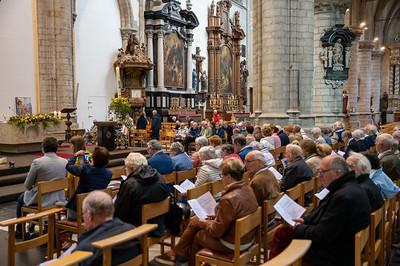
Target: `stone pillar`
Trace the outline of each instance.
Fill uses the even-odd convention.
[[[381,80],[381,71],[382,57],[383,53],[379,50],[376,49],[372,51],[371,77],[371,87],[372,101],[372,105],[373,117],[375,121],[375,123],[378,123],[380,119],[380,102]]]
[[[149,30],[150,31],[146,31],[147,37],[147,48],[148,58],[152,59],[151,60],[155,59],[153,57],[153,31]],[[147,88],[151,91],[155,90],[154,89],[154,73],[153,69],[152,69],[147,72]]]
[[[74,78],[73,67],[73,7],[72,0],[39,0],[37,4],[38,38],[39,71],[40,97],[40,106],[39,111],[46,113],[56,110],[60,110],[65,107],[71,107],[73,104],[73,82]]]
[[[337,0],[332,1],[324,0],[315,0],[314,19],[315,23],[314,32],[314,65],[313,94],[313,100],[312,102],[313,112],[315,116],[315,123],[318,125],[331,125],[335,122],[342,119],[343,115],[342,113],[343,97],[343,87],[333,89],[332,86],[326,84],[324,79],[325,73],[323,63],[320,58],[322,48],[320,39],[324,32],[337,24],[344,24],[345,7],[343,1]]]
[[[358,59],[359,51],[359,39],[362,33],[362,30],[358,28],[352,28],[352,31],[355,33],[356,37],[352,44],[351,51],[351,56],[348,80],[344,82],[344,89],[347,93],[348,97],[349,115],[349,119],[348,121],[350,126],[355,129],[360,127],[358,108],[359,88],[359,63]]]
[[[371,68],[372,50],[374,46],[371,41],[360,41],[359,44],[359,79],[359,98],[358,103],[359,111],[358,109],[359,115],[359,119],[362,127],[366,125],[366,124],[371,123],[371,95],[372,97],[371,88],[371,74],[372,76]]]
[[[162,31],[158,31],[157,34],[157,90],[161,91],[164,90],[164,55],[163,51],[164,47],[164,32]]]

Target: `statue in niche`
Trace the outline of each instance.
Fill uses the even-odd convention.
[[[201,83],[201,91],[203,92],[207,92],[208,88],[208,79],[205,69],[201,74],[201,79],[200,77]]]
[[[240,81],[242,92],[245,91],[247,84],[247,79],[249,75],[249,72],[247,68],[247,63],[245,59],[244,60],[240,62]]]
[[[338,38],[334,45],[333,52],[333,63],[336,65],[343,65],[343,45],[340,43],[342,42],[341,38]]]
[[[200,55],[201,51],[200,47],[196,47],[196,54],[192,55],[192,57],[195,61],[195,68],[197,80],[196,87],[192,87],[197,91],[199,91],[199,84],[201,81],[200,79],[203,72],[203,65],[202,67],[203,62],[205,59],[206,58]]]
[[[197,81],[198,83],[196,69],[193,68],[192,71],[192,87],[197,93]]]
[[[210,7],[209,16],[214,16],[215,12],[215,7],[214,0],[213,0]]]
[[[134,34],[131,34],[128,39],[126,50],[126,53],[131,55],[134,56],[138,54],[139,52],[139,42],[137,38]]]
[[[234,25],[240,25],[240,15],[239,11],[236,11],[234,14]]]
[[[348,68],[349,68],[349,66],[351,58],[351,47],[346,47],[345,50],[345,67]]]
[[[333,47],[331,46],[329,46],[327,51],[328,61],[328,67],[330,68],[332,67],[333,51]]]

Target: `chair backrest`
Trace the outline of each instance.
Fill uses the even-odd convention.
[[[371,214],[370,215],[370,246],[369,261],[370,265],[375,265],[375,261],[379,258],[379,265],[383,265],[384,255],[384,227],[385,225],[384,220],[384,216],[385,206],[383,206]]]
[[[59,178],[50,180],[51,181],[44,181],[38,182],[38,211],[40,211],[44,208],[42,208],[43,200],[43,196],[44,194],[58,191],[62,190],[63,192],[67,186],[67,180],[64,176]],[[54,206],[49,206],[52,207]]]
[[[301,183],[299,184],[298,184],[294,187],[290,189],[286,190],[286,194],[293,200],[297,202],[299,204],[303,206],[304,204],[304,198],[303,187]]]
[[[176,172],[176,180],[177,184],[179,184],[187,179],[194,179],[196,176],[196,168],[192,168],[192,169]]]
[[[224,186],[222,182],[222,180],[218,180],[211,182],[211,194],[215,197],[216,194],[222,192],[224,190]]]
[[[85,251],[81,251],[77,250],[79,251],[74,251],[74,252],[68,255],[61,258],[59,258],[53,262],[45,265],[49,266],[79,266],[79,263],[91,257],[94,254],[91,252]]]
[[[368,264],[367,257],[368,259],[369,247],[369,242],[370,228],[369,226],[355,234],[355,240],[355,266],[367,266]]]
[[[281,146],[281,147],[270,150],[271,154],[273,155],[275,160],[280,160],[282,156],[281,156],[284,152],[285,154],[286,146]]]
[[[293,239],[288,247],[277,256],[265,263],[260,266],[280,266],[297,265],[301,265],[301,262],[302,258],[311,246],[311,240],[305,240]]]
[[[187,190],[187,196],[188,200],[189,200],[197,198],[206,193],[210,190],[210,183],[206,183],[197,187],[195,187],[191,189]]]
[[[167,184],[176,184],[176,172],[171,172],[171,173],[163,175],[164,182]]]
[[[143,260],[144,258],[143,254],[147,251],[148,247],[143,243],[145,243],[144,238],[146,238],[148,233],[156,229],[159,226],[155,224],[143,224],[136,228],[120,234],[98,241],[92,243],[93,246],[103,250],[103,266],[112,266],[112,247],[122,244],[130,240],[137,238],[141,238],[141,254],[128,261],[123,263],[122,265],[137,266],[144,264]]]
[[[90,192],[86,193],[83,193],[77,194],[76,199],[76,219],[78,227],[79,228],[83,227],[83,222],[82,211],[83,213],[82,207],[84,199],[87,197]],[[101,191],[105,192],[111,196],[112,197],[113,195],[112,190],[111,188],[107,188],[102,190]]]
[[[168,196],[167,198],[159,202],[151,203],[142,205],[142,213],[141,211],[142,217],[142,224],[146,224],[150,219],[160,216],[169,212],[170,208],[170,199]]]
[[[256,236],[255,243],[257,246],[260,242],[260,238],[261,216],[261,207],[258,207],[256,211],[244,217],[237,219],[235,225],[235,240],[234,257],[235,263],[241,264],[238,261],[238,260],[241,254],[240,248],[241,242],[241,238],[249,233],[255,229],[257,229],[256,232]]]
[[[122,176],[120,175],[125,175],[126,173],[125,174],[125,169],[121,167],[122,168],[113,168],[112,171],[112,177],[113,181],[114,179],[118,179]]]

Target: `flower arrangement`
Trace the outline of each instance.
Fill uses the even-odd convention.
[[[36,127],[42,124],[43,128],[47,128],[50,124],[56,125],[60,123],[61,119],[59,119],[56,115],[51,113],[49,114],[37,113],[39,114],[29,115],[31,114],[13,116],[9,119],[8,123],[16,126],[23,129],[27,127]]]
[[[131,111],[131,105],[127,97],[118,97],[117,98],[113,98],[111,102],[109,107],[110,111],[113,111],[119,115],[121,119],[125,117],[125,115],[130,113]]]

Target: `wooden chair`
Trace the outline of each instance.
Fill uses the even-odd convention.
[[[281,147],[270,150],[271,154],[273,155],[275,160],[278,161],[283,158],[283,154],[284,154],[286,150],[286,146],[281,146]]]
[[[272,241],[273,235],[278,228],[282,226],[282,224],[278,223],[274,225],[268,225],[271,221],[271,217],[275,216],[277,212],[273,206],[275,205],[278,200],[282,197],[283,193],[280,193],[278,197],[276,199],[266,200],[263,202],[263,206],[262,211],[263,209],[262,220],[262,226],[263,254],[263,258],[264,262],[268,260],[269,256],[268,249],[269,246]]]
[[[302,264],[302,259],[305,254],[309,249],[311,245],[311,240],[303,240],[296,239],[292,240],[289,246],[277,256],[265,263],[260,266],[287,266],[291,265],[296,266],[301,266]]]
[[[394,217],[393,209],[395,202],[395,198],[391,198],[393,199],[386,199],[385,202],[385,218],[384,231],[385,249],[384,254],[385,252],[384,259],[386,265],[390,263],[389,262],[391,258],[391,254],[392,234],[392,229]]]
[[[75,251],[75,252],[62,258],[60,258],[53,262],[48,264],[47,266],[79,266],[79,263],[87,259],[93,255],[93,253],[92,252],[84,251]]]
[[[369,265],[376,265],[375,263],[378,259],[378,266],[384,266],[384,212],[385,208],[383,205],[381,208],[370,214],[371,221],[370,222],[370,242]]]
[[[253,213],[244,217],[240,218],[236,220],[235,229],[235,235],[234,252],[233,254],[227,253],[228,254],[214,253],[211,249],[204,248],[197,253],[195,258],[196,266],[200,266],[202,262],[207,264],[211,264],[220,266],[235,265],[244,265],[255,257],[256,257],[256,265],[260,265],[260,238],[261,216],[261,207],[257,207],[259,208]],[[255,229],[255,241],[251,247],[245,251],[240,252],[241,238]]]
[[[156,224],[143,224],[136,228],[120,234],[98,241],[92,243],[93,246],[103,250],[103,266],[112,266],[112,249],[113,247],[124,243],[132,239],[139,238],[141,239],[141,254],[126,262],[119,265],[124,266],[131,266],[148,265],[148,258],[144,255],[148,253],[148,248],[146,240],[148,233],[154,230],[158,227]]]
[[[146,145],[147,137],[147,131],[144,129],[135,129],[131,131],[130,140],[130,142],[131,146],[135,146],[136,142],[138,147],[142,147]]]
[[[83,223],[83,216],[82,207],[83,201],[89,193],[80,193],[82,194],[78,194],[76,200],[77,204],[76,209],[76,219],[75,221],[71,220],[60,220],[56,222],[55,228],[56,242],[57,256],[60,256],[61,252],[61,243],[59,238],[61,230],[69,232],[73,234],[78,234],[78,235],[84,232],[85,230]],[[113,189],[108,188],[103,190],[102,190],[111,196],[113,195],[112,190]],[[71,238],[69,241],[74,242]]]
[[[290,189],[286,190],[286,194],[293,200],[295,201],[300,205],[304,206],[304,198],[303,187],[301,183]]]
[[[172,184],[172,185],[177,183],[176,180],[176,172],[172,172],[169,174],[163,175],[164,182],[167,184]]]
[[[3,221],[0,222],[0,226],[4,227],[8,227],[8,256],[7,266],[15,266],[15,253],[23,251],[46,244],[47,244],[47,258],[52,259],[53,257],[54,233],[55,215],[63,210],[62,208],[54,208],[39,212],[32,215]],[[16,243],[15,238],[15,225],[20,224],[31,222],[37,220],[41,220],[48,217],[48,232],[36,238],[29,240],[23,241]]]
[[[176,132],[175,132],[171,130],[166,130],[164,134],[164,139],[160,140],[162,147],[165,146],[165,150],[169,150],[168,149],[174,141],[174,140],[176,136]]]
[[[368,262],[369,244],[370,227],[369,226],[355,234],[355,240],[355,266],[369,266]]]
[[[217,196],[215,195],[223,191],[224,190],[224,186],[222,182],[222,180],[218,180],[211,182],[210,187],[211,185],[211,194],[215,197]]]
[[[195,199],[206,193],[210,190],[210,185],[209,183],[205,183],[205,184],[199,186],[191,189],[187,190],[187,198],[188,200]]]
[[[313,199],[315,198],[314,195],[316,193],[315,188],[315,181],[316,177],[313,177],[311,180],[302,182],[301,184],[302,188],[304,204],[307,213],[313,210],[316,206],[316,201]],[[310,199],[312,200],[307,207],[306,204],[306,196],[307,194],[311,194],[312,198]]]
[[[195,179],[196,177],[196,168],[193,168],[189,170],[180,171],[176,172],[176,183],[179,184],[187,179]]]
[[[146,204],[142,206],[142,224],[146,224],[152,219],[168,213],[170,209],[170,199],[168,196],[165,200],[158,202]],[[143,261],[148,261],[149,256],[148,252],[149,252],[148,248],[155,244],[160,244],[161,248],[161,254],[164,254],[164,246],[170,246],[172,250],[175,245],[175,238],[168,229],[166,230],[163,236],[159,237],[149,237],[145,238],[144,244],[146,245],[147,249],[143,254]],[[171,239],[171,243],[166,243],[165,240],[170,237]]]
[[[126,173],[125,174],[125,169],[123,167],[119,167],[117,168],[112,168],[112,180],[119,179],[120,179],[121,175],[125,175]]]
[[[48,181],[44,181],[38,182],[37,187],[37,206],[24,206],[21,208],[22,216],[23,217],[30,213],[36,213],[41,212],[45,210],[50,209],[55,207],[55,205],[48,206],[43,208],[43,196],[48,193],[60,191],[64,191],[67,185],[67,181],[65,177],[59,178]],[[43,219],[38,219],[39,229],[39,235],[42,235],[43,231],[43,225],[44,227]],[[23,222],[22,227],[22,235],[25,236],[25,225]]]

